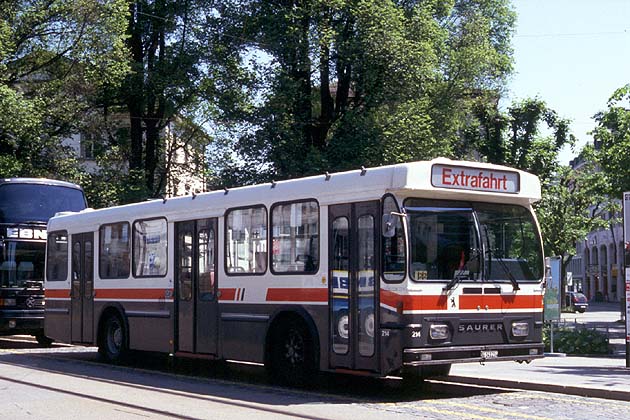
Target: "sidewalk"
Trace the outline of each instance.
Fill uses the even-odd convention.
[[[491,362],[482,366],[478,363],[456,364],[452,366],[450,378],[456,381],[472,384],[494,386],[560,393],[583,396],[630,401],[630,369],[625,369],[625,358],[613,357],[568,357],[547,357],[533,361],[529,364],[519,364],[515,362]]]
[[[608,332],[613,354],[597,356],[571,356],[561,357],[549,355],[543,359],[534,360],[530,364],[511,362],[490,362],[482,366],[478,363],[456,364],[452,366],[450,377],[454,380],[472,384],[494,386],[542,391],[601,398],[630,401],[630,369],[625,368],[625,324],[619,322],[620,314],[619,303],[591,303],[588,310],[583,314],[562,313],[562,319],[568,323],[584,324],[586,328],[594,328]]]

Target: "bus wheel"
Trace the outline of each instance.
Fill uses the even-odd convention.
[[[113,314],[108,317],[103,325],[103,329],[100,336],[98,351],[105,360],[111,363],[118,363],[123,360],[127,353],[127,340],[126,331],[122,322],[119,316]]]
[[[39,334],[35,336],[35,337],[38,343],[39,344],[44,347],[49,347],[52,345],[53,341],[52,339],[48,337],[43,334]]]
[[[310,374],[314,372],[316,368],[315,363],[315,358],[313,346],[313,340],[304,323],[296,319],[292,319],[279,325],[274,331],[273,337],[273,341],[269,358],[271,364],[270,371],[272,377],[283,383],[287,383],[293,385],[304,385]]]

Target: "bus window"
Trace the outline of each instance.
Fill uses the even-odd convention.
[[[82,189],[44,184],[15,183],[0,185],[0,223],[23,223],[46,222],[58,212],[67,211],[79,211],[84,209],[86,205],[85,199]]]
[[[99,230],[100,245],[99,256],[99,273],[101,278],[108,278],[112,279],[119,278],[128,278],[130,271],[130,249],[129,226],[128,222],[122,222],[113,224],[101,226]]]
[[[536,281],[542,279],[544,271],[544,266],[540,241],[535,223],[529,211],[523,207],[512,205],[492,205],[479,203],[474,206],[479,219],[483,241],[486,246],[486,255],[487,279],[492,280],[504,280],[510,277],[516,281]]]
[[[150,220],[135,221],[133,225],[134,233],[133,251],[134,277],[161,276],[165,276],[167,272],[167,258],[168,252],[167,229],[167,223],[165,219],[154,219]]]
[[[272,270],[277,273],[307,272],[312,273],[317,271],[319,263],[319,242],[318,238],[319,226],[319,206],[315,200],[310,201],[275,205],[272,210]]]
[[[261,274],[266,271],[267,261],[267,228],[266,224],[267,214],[266,209],[262,206],[255,207],[236,209],[228,211],[226,218],[226,229],[225,254],[226,262],[225,266],[228,274],[244,274],[248,273],[257,274]]]
[[[212,227],[201,229],[198,233],[198,262],[199,292],[200,300],[212,300],[214,296],[215,251],[215,234],[214,229]]]
[[[450,202],[439,203],[434,201],[430,202],[423,200],[409,200],[405,203],[409,218],[409,226],[411,261],[410,274],[413,280],[419,281],[430,280],[448,280],[459,279],[478,280],[480,276],[478,264],[473,264],[478,258],[478,235],[473,210],[469,204]]]
[[[403,280],[406,272],[406,257],[404,232],[400,216],[395,215],[389,220],[393,221],[394,235],[382,236],[382,245],[383,251],[382,255],[383,275],[384,280],[390,282],[398,282]],[[390,215],[393,213],[400,213],[397,203],[392,196],[387,196],[383,202],[383,215]]]

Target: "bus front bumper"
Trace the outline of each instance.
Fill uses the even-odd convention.
[[[428,365],[434,365],[456,363],[502,361],[528,361],[544,357],[544,348],[542,343],[529,343],[527,344],[491,345],[461,346],[422,348],[408,348],[404,349],[403,358],[403,365],[408,367]]]
[[[41,333],[44,327],[44,310],[14,310],[0,309],[0,335],[30,334],[31,335]]]

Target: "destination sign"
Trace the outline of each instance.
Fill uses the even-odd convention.
[[[24,239],[47,240],[47,234],[46,229],[30,228],[7,228],[6,231],[5,238],[10,239]]]
[[[509,193],[518,193],[520,189],[519,180],[519,174],[515,172],[466,167],[445,165],[437,164],[432,166],[432,184],[434,187],[469,190],[494,192]]]

